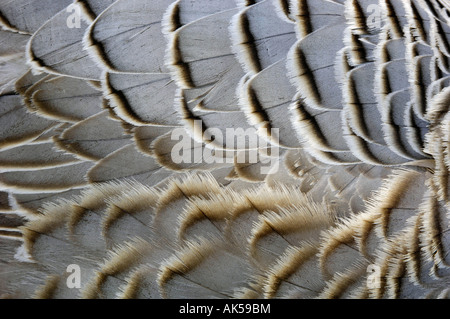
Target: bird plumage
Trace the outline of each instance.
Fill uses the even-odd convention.
[[[450,3],[445,0],[305,0],[221,1],[67,0],[53,1],[21,0],[0,2],[0,68],[4,76],[0,82],[0,295],[5,298],[262,298],[449,298],[450,96],[449,79],[450,37]],[[81,287],[69,288],[69,265],[79,265]]]

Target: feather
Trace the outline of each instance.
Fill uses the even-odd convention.
[[[53,17],[35,32],[28,43],[27,50],[28,63],[32,65],[35,70],[53,74],[68,75],[85,79],[98,80],[100,75],[101,71],[84,50],[82,41],[87,25],[86,21],[88,18],[81,15],[77,10],[73,13],[69,10],[64,9]],[[75,19],[79,19],[73,27],[68,27],[71,17],[75,14]],[[48,47],[47,43],[55,43]]]
[[[0,3],[0,166],[0,298],[66,299],[71,298],[320,298],[449,298],[450,101],[450,6],[447,0],[263,0],[259,1],[179,0],[98,0],[52,1],[19,0]]]

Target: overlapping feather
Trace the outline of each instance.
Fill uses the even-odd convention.
[[[3,297],[86,298],[258,297],[273,298],[448,298],[449,275],[450,117],[449,61],[450,5],[447,0],[321,0],[205,1],[83,0],[58,2],[23,0],[0,4],[0,68],[5,75],[0,83],[0,244],[2,262],[0,293]],[[68,265],[80,265],[82,288],[67,288]],[[182,139],[187,162],[175,159],[173,151]],[[225,137],[232,132],[240,133],[241,144]]]

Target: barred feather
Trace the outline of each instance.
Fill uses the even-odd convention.
[[[259,1],[221,0],[81,0],[67,1],[20,0],[0,2],[0,71],[4,75],[0,81],[0,297],[7,298],[333,298],[445,298],[449,296],[450,272],[450,185],[450,3],[446,0],[263,0]],[[72,266],[80,267],[80,287],[69,284]]]

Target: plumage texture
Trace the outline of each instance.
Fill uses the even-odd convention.
[[[0,81],[0,294],[4,298],[446,298],[450,295],[450,184],[450,2],[446,0],[194,0],[24,0],[0,2],[0,69],[4,75]],[[78,265],[81,271],[80,287],[69,288],[69,265]]]

